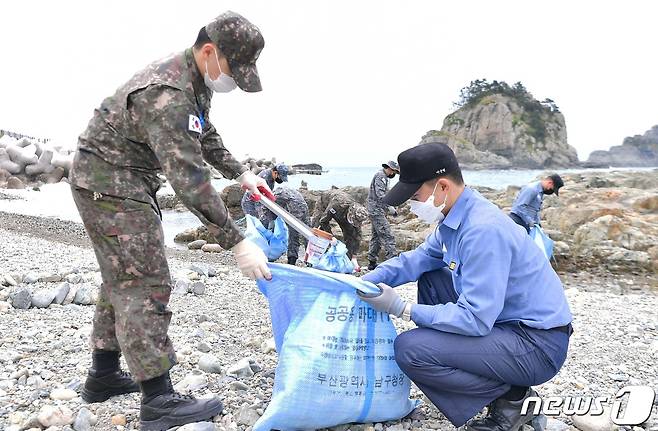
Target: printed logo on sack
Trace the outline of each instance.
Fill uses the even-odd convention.
[[[626,386],[618,391],[613,398],[607,397],[548,397],[544,400],[540,397],[530,397],[525,400],[520,414],[525,415],[532,407],[532,413],[536,415],[541,413],[547,416],[557,416],[561,414],[579,416],[588,414],[592,416],[601,416],[610,405],[610,418],[615,425],[639,425],[647,421],[651,414],[653,403],[656,395],[653,388],[648,386]]]

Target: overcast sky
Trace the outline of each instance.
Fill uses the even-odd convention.
[[[258,63],[264,91],[258,94],[234,93],[214,95],[211,118],[234,155],[274,156],[289,162],[318,162],[331,166],[368,166],[396,156],[400,151],[416,144],[427,130],[440,128],[444,117],[451,112],[461,87],[480,77],[522,83],[539,99],[554,98],[566,118],[569,143],[577,148],[580,159],[586,159],[590,151],[620,144],[625,136],[643,133],[658,122],[658,95],[656,54],[658,2],[625,0],[613,2],[543,1],[306,1],[148,1],[138,0],[67,2],[21,0],[1,3],[0,18],[0,128],[53,138],[72,147],[101,100],[150,62],[192,45],[199,28],[228,8],[244,15],[262,30],[266,43]]]

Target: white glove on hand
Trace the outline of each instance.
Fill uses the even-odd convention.
[[[263,279],[270,280],[272,277],[269,269],[267,265],[268,261],[263,251],[256,245],[248,239],[244,239],[233,247],[231,250],[234,254],[239,268],[244,276],[254,280]]]
[[[361,300],[368,303],[371,307],[377,311],[388,313],[397,317],[401,317],[407,305],[407,303],[400,298],[393,288],[383,283],[379,283],[378,286],[381,292],[379,295],[365,295],[358,290],[357,293]]]
[[[249,191],[250,193],[260,195],[259,187],[264,187],[271,195],[271,190],[264,179],[256,175],[249,170],[248,170],[236,178],[236,179],[241,185],[243,189]]]

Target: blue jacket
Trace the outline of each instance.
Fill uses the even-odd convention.
[[[541,251],[526,232],[498,208],[475,191],[466,187],[449,212],[442,224],[437,227],[417,249],[402,254],[381,264],[373,271],[363,276],[364,280],[396,286],[418,280],[424,273],[447,267],[452,273],[453,286],[458,296],[458,302],[438,305],[413,304],[410,317],[419,326],[465,335],[483,336],[488,334],[495,323],[519,321],[533,328],[548,329],[565,325],[571,322],[572,318],[560,280]]]
[[[540,211],[543,201],[544,193],[540,182],[536,182],[525,186],[521,189],[513,204],[511,212],[517,215],[528,225],[535,224],[539,224],[540,220]]]

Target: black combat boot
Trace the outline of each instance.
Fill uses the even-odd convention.
[[[97,350],[92,353],[92,368],[89,370],[88,375],[81,393],[83,400],[89,403],[103,402],[113,396],[136,392],[140,390],[138,385],[129,373],[121,371],[119,365],[119,351],[109,351]]]
[[[223,405],[217,398],[199,399],[189,395],[182,395],[174,391],[168,372],[161,376],[140,383],[142,394],[142,400],[140,410],[140,429],[144,431],[163,431],[190,423],[206,421],[221,413],[223,409]]]
[[[524,396],[519,400],[508,400],[503,398],[499,398],[492,403],[489,407],[487,416],[481,419],[473,419],[468,422],[464,428],[464,431],[517,431],[523,429],[524,424],[528,424],[538,431],[542,430],[546,423],[545,418],[541,415],[534,415],[531,409],[523,415],[521,413],[522,406],[526,398],[538,396],[537,392],[529,387]]]
[[[374,270],[377,266],[377,262],[375,261],[369,260],[368,270]]]
[[[287,263],[290,265],[296,265],[297,259],[296,257],[288,257]]]

